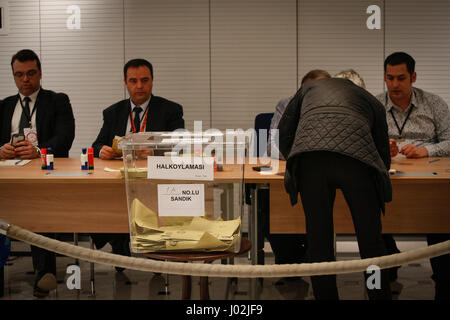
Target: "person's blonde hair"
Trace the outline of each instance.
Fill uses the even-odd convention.
[[[347,69],[340,72],[335,75],[334,78],[342,78],[347,79],[351,81],[355,84],[363,88],[366,88],[364,81],[362,78],[355,70],[351,69]]]
[[[305,83],[305,82],[314,80],[322,78],[331,78],[331,76],[327,71],[319,69],[315,69],[308,72],[302,79],[301,84]]]

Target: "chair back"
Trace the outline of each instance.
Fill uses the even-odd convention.
[[[265,138],[267,142],[271,121],[273,117],[274,113],[259,113],[255,118],[255,122],[254,126],[256,133],[255,150],[255,154],[257,157],[264,156],[267,150],[267,143],[260,143],[260,134],[259,129],[263,129],[267,130],[265,136],[264,134],[261,138]]]

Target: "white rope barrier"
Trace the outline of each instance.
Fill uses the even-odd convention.
[[[426,247],[387,256],[366,259],[330,262],[277,265],[233,265],[166,262],[140,258],[122,256],[76,246],[39,235],[14,225],[8,225],[0,220],[0,231],[12,238],[63,255],[90,262],[121,267],[128,269],[141,271],[172,274],[197,276],[220,277],[254,278],[269,277],[285,277],[318,275],[341,274],[366,271],[369,266],[374,265],[382,269],[394,267],[419,260],[431,258],[445,254],[450,253],[450,240]]]

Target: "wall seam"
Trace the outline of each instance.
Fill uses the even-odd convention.
[[[123,65],[122,63],[123,67],[125,65],[126,53],[126,47],[125,30],[126,30],[125,25],[125,0],[122,0],[122,9],[123,27]],[[126,88],[123,84],[123,96],[125,100],[126,98]]]
[[[299,53],[299,0],[296,0],[296,84],[295,93],[297,90],[298,87],[299,89]]]
[[[209,125],[211,129],[213,127],[212,116],[212,42],[211,44],[212,39],[212,35],[211,14],[211,0],[208,1],[209,11],[209,112],[210,110],[209,115],[210,124]]]
[[[384,76],[384,62],[386,58],[386,0],[383,0],[383,41],[383,59],[382,63],[383,67],[383,72],[382,83],[383,93],[385,93]]]
[[[39,54],[41,62],[43,60],[42,47],[42,34],[41,17],[41,0],[39,0],[39,8],[38,12],[39,18]],[[45,77],[43,80],[41,77],[41,87],[45,87],[44,84]]]

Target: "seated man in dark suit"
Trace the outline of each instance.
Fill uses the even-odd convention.
[[[130,98],[118,102],[103,111],[103,116],[104,122],[99,134],[93,145],[95,156],[104,159],[112,159],[118,156],[112,148],[113,140],[115,136],[123,136],[127,133],[132,132],[159,131],[172,131],[177,129],[184,128],[183,110],[181,105],[161,97],[152,95],[153,77],[153,68],[150,62],[143,59],[134,59],[127,62],[124,68],[124,81],[128,91]]]
[[[75,135],[75,121],[71,105],[68,96],[63,93],[57,93],[41,88],[40,83],[42,74],[40,61],[38,57],[33,51],[25,49],[18,52],[12,57],[11,64],[13,76],[19,93],[4,99],[0,107],[0,159],[9,159],[13,158],[30,159],[40,157],[40,148],[51,148],[55,157],[67,157]],[[37,272],[34,287],[34,296],[41,297],[48,295],[49,291],[56,288],[56,262],[54,253],[37,247],[31,246],[34,267]],[[21,133],[25,135],[26,139],[15,146],[11,145],[11,135]]]
[[[113,140],[115,136],[123,136],[130,132],[161,131],[171,131],[184,128],[183,110],[181,105],[161,97],[152,95],[153,75],[153,67],[149,61],[142,59],[134,59],[127,62],[124,67],[124,81],[128,91],[130,98],[118,102],[103,111],[103,125],[97,138],[92,145],[94,149],[94,155],[102,159],[113,159],[119,156],[112,147]],[[129,234],[94,234],[92,237],[95,244],[98,249],[102,248],[108,241],[111,244],[113,253],[126,255],[130,255],[129,242]],[[120,273],[124,268],[115,267]]]

